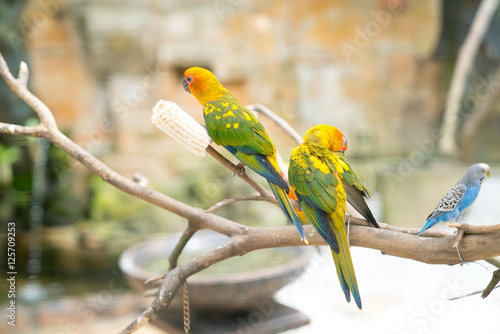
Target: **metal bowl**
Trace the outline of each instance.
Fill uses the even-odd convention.
[[[228,274],[196,274],[188,278],[189,296],[190,305],[193,309],[219,311],[230,310],[234,312],[251,309],[260,300],[271,299],[276,291],[301,275],[305,269],[314,251],[313,247],[289,247],[277,248],[276,252],[287,252],[293,254],[293,258],[271,267],[265,266],[263,261],[263,269],[254,270]],[[127,249],[120,255],[119,265],[132,287],[140,291],[158,286],[160,282],[144,285],[144,281],[158,273],[151,272],[144,268],[144,264],[154,259],[162,258],[167,262],[170,254],[179,240],[181,233],[142,242]],[[197,232],[186,245],[183,254],[198,254],[212,250],[224,244],[229,238],[213,231],[203,230]],[[181,306],[180,292],[179,292],[172,302],[171,307]],[[238,260],[245,261],[244,255]],[[264,250],[256,250],[255,252],[261,252]]]

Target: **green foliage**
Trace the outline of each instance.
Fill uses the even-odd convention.
[[[55,146],[51,146],[48,152],[47,162],[46,183],[44,214],[44,225],[61,226],[73,224],[80,220],[84,215],[87,205],[87,197],[85,193],[78,193],[75,186],[75,173],[71,166],[72,159],[63,151]]]
[[[25,213],[15,211],[26,210],[29,206],[31,198],[31,169],[21,167],[23,161],[26,161],[26,154],[24,154],[23,146],[18,145],[27,141],[22,139],[14,143],[0,144],[0,219],[5,222],[12,219],[19,214],[23,217],[27,217]],[[28,183],[23,179],[28,175]]]
[[[91,193],[89,207],[89,228],[98,240],[108,248],[113,248],[112,252],[118,250],[123,250],[125,247],[137,242],[162,234],[166,234],[182,230],[186,225],[186,220],[142,200],[123,192],[103,181],[98,176],[92,175],[90,182]],[[157,188],[154,184],[150,185],[153,189]]]
[[[104,182],[97,176],[92,176],[90,184],[93,195],[91,199],[90,212],[91,219],[103,221],[104,220],[119,220],[125,223],[130,222],[139,218],[143,215],[143,211],[147,210],[150,204],[129,195]]]
[[[11,183],[13,178],[13,167],[14,163],[18,161],[21,157],[21,149],[16,146],[8,146],[0,144],[0,185],[5,186]]]
[[[244,196],[255,195],[255,190],[223,167],[217,162],[213,160],[208,160],[203,168],[199,168],[182,176],[186,193],[181,195],[179,199],[190,205],[207,209],[213,205],[225,199]],[[272,204],[264,202],[245,201],[230,204],[216,210],[214,213],[246,225],[253,226],[266,226],[279,225],[286,219],[279,208]],[[257,180],[262,181],[264,186],[268,188],[267,184],[263,179],[248,168],[246,168],[246,172],[251,174]]]

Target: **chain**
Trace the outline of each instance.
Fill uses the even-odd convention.
[[[183,285],[183,304],[184,324],[184,333],[189,334],[190,326],[190,309],[189,302],[188,289],[188,285],[186,281],[185,281]]]

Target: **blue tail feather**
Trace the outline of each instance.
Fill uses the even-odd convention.
[[[268,181],[270,187],[274,195],[277,199],[282,209],[286,215],[289,221],[296,226],[300,234],[302,240],[307,243],[307,239],[300,220],[296,214],[291,203],[290,202],[286,194],[285,190],[276,185],[272,182]]]
[[[422,233],[428,229],[429,229],[435,225],[439,222],[437,219],[433,218],[434,219],[429,219],[421,230],[417,233],[417,237],[418,236]]]

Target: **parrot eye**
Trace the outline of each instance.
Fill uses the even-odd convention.
[[[188,83],[192,83],[193,82],[193,78],[192,77],[188,75],[186,78],[186,80]]]

